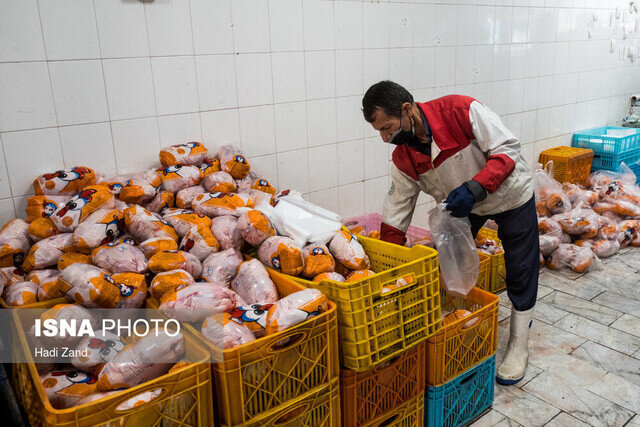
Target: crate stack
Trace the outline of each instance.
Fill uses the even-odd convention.
[[[477,287],[492,293],[499,293],[506,289],[506,272],[504,255],[504,251],[493,254],[488,254],[478,251],[480,262],[480,272],[477,283]],[[502,245],[501,241],[498,237],[498,231],[484,227],[480,231],[490,239],[495,241],[498,246]]]

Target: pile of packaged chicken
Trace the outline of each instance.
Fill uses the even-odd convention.
[[[0,289],[5,303],[11,306],[23,306],[64,297],[72,304],[59,305],[50,310],[52,317],[91,317],[90,308],[137,308],[144,305],[149,295],[157,301],[162,314],[180,321],[194,322],[206,338],[227,349],[288,328],[327,309],[326,297],[317,290],[307,289],[281,297],[265,266],[271,267],[283,273],[320,281],[326,278],[343,281],[371,275],[368,258],[359,242],[350,233],[338,231],[328,244],[311,244],[303,248],[290,238],[278,235],[268,216],[252,208],[260,202],[275,206],[281,196],[301,194],[288,190],[280,193],[265,179],[256,175],[243,155],[231,145],[221,147],[215,157],[201,143],[193,142],[163,148],[159,156],[162,167],[127,176],[105,178],[84,166],[42,174],[33,181],[35,195],[28,200],[27,221],[15,218],[0,229]],[[156,338],[142,339],[128,346],[112,346],[99,365],[74,364],[72,370],[49,372],[42,376],[44,385],[56,383],[49,398],[58,407],[68,407],[80,403],[80,399],[55,399],[63,378],[86,375],[98,378],[89,382],[94,392],[105,392],[134,386],[167,373],[172,364],[151,364],[143,368],[125,369],[139,346],[148,346],[179,356],[184,354],[184,337],[178,339]],[[241,252],[243,248],[256,248],[258,258],[246,261]],[[72,348],[87,346],[84,342],[65,343]],[[121,343],[118,336],[108,338]]]
[[[626,246],[640,246],[640,189],[636,184],[636,176],[624,163],[619,172],[603,171],[595,171],[589,178],[589,189],[569,182],[561,184],[554,180],[549,173],[539,167],[534,173],[536,205],[538,216],[540,239],[540,263],[554,270],[567,267],[576,272],[581,273],[598,266],[600,258],[610,257]]]

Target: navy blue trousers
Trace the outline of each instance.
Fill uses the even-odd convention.
[[[538,287],[539,263],[539,237],[537,215],[533,196],[529,201],[517,208],[497,214],[484,216],[470,214],[469,218],[474,238],[480,229],[488,219],[494,220],[498,226],[498,236],[502,242],[505,253],[506,283],[508,295],[515,309],[519,311],[524,311],[533,307],[536,303]]]

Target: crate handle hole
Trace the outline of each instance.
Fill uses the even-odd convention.
[[[116,412],[125,412],[133,410],[140,406],[148,404],[162,396],[167,391],[163,388],[158,388],[151,390],[147,390],[127,399],[116,407]],[[146,393],[150,393],[150,399],[148,399],[137,401],[136,400]]]
[[[382,421],[378,426],[378,427],[382,427],[391,425],[396,421],[399,416],[397,413],[392,416]]]
[[[274,423],[276,425],[281,425],[289,422],[293,420],[301,415],[307,411],[309,407],[309,403],[303,403],[293,408],[283,415],[277,419]]]
[[[280,339],[271,346],[267,351],[271,353],[281,351],[292,346],[293,346],[306,338],[306,333],[302,332],[297,332],[290,335]]]
[[[469,375],[460,382],[460,385],[466,384],[467,383],[474,379],[477,374],[477,372],[475,372]]]

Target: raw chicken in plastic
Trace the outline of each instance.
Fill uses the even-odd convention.
[[[63,297],[63,295],[59,290],[57,286],[57,281],[61,271],[54,269],[48,269],[44,270],[35,270],[29,273],[26,279],[38,285],[38,300],[43,301]]]
[[[211,219],[204,215],[193,212],[195,211],[173,208],[172,209],[168,209],[163,212],[163,219],[175,229],[179,236],[184,237],[193,226],[202,226],[211,227]]]
[[[319,291],[315,289],[307,289],[290,294],[278,301],[269,310],[267,316],[266,334],[272,334],[281,331],[307,320],[308,318],[316,316],[327,310],[328,306],[326,297]]]
[[[364,270],[369,268],[369,259],[362,246],[355,236],[343,230],[339,230],[332,239],[329,245],[329,248],[334,257],[341,263],[348,268],[354,270]]]
[[[58,271],[62,271],[72,264],[80,263],[89,264],[93,264],[91,255],[81,253],[77,252],[66,252],[61,255],[58,261],[57,266]]]
[[[188,272],[195,278],[200,277],[202,272],[202,264],[196,256],[184,251],[165,251],[153,255],[149,260],[148,267],[151,272],[156,273],[178,269],[182,269]]]
[[[171,165],[157,170],[158,175],[162,178],[162,189],[170,192],[175,193],[183,189],[197,185],[201,182],[204,176],[202,171],[198,166]]]
[[[233,321],[228,313],[225,313],[207,317],[204,321],[201,330],[203,336],[213,344],[224,349],[230,349],[255,340],[256,338],[249,328],[245,324],[241,324]]]
[[[262,304],[275,303],[278,299],[278,293],[276,287],[264,266],[258,259],[251,259],[240,264],[237,275],[231,283],[231,289],[237,293],[244,301],[250,304]]]
[[[149,289],[152,296],[159,299],[167,292],[174,291],[178,288],[196,283],[192,276],[184,270],[179,269],[159,273],[153,278]]]
[[[157,213],[161,213],[165,209],[169,208],[174,207],[175,203],[175,197],[174,193],[167,191],[159,191],[154,198],[150,201],[144,204],[143,207],[149,211]]]
[[[223,250],[232,249],[236,249],[240,250],[244,245],[244,240],[238,225],[238,218],[231,216],[225,215],[211,219],[211,229]]]
[[[571,202],[563,190],[561,184],[554,180],[552,176],[548,171],[541,169],[535,169],[534,176],[536,208],[540,216],[550,216],[553,214],[558,214],[568,212],[571,208]]]
[[[322,273],[313,278],[314,283],[315,282],[320,283],[325,280],[330,280],[340,282],[345,282],[346,279],[341,274],[334,272],[329,272],[327,273]]]
[[[73,233],[73,241],[79,251],[84,252],[89,252],[98,247],[115,241],[118,237],[124,233],[125,225],[123,212],[119,210],[108,210],[99,210],[93,213],[84,221],[77,226]]]
[[[250,164],[242,153],[231,145],[224,145],[219,148],[218,155],[220,162],[221,169],[231,175],[235,179],[242,179],[250,172]]]
[[[145,276],[144,275],[130,272],[126,272],[124,273],[118,273],[111,276],[119,290],[121,299],[116,308],[130,309],[139,308],[145,304],[148,289]]]
[[[636,246],[638,245],[636,243],[640,234],[640,222],[633,220],[628,220],[618,223],[618,240],[620,244],[621,248],[623,248],[629,245]]]
[[[616,222],[613,220],[604,216],[599,216],[598,221],[599,231],[598,229],[597,237],[601,239],[617,240],[618,234],[618,228]]]
[[[175,199],[175,203],[178,208],[185,209],[192,209],[191,201],[198,195],[206,192],[205,188],[201,185],[197,185],[180,190],[176,195]]]
[[[119,196],[121,192],[123,187],[132,179],[133,175],[119,175],[114,177],[106,179],[101,180],[97,182],[102,185],[106,185],[114,196]]]
[[[71,196],[62,196],[41,195],[30,197],[27,201],[26,214],[27,212],[27,222],[31,223],[37,219],[45,218],[49,218],[53,213],[56,210],[61,206],[67,203],[71,198]]]
[[[61,232],[73,232],[78,225],[80,223],[86,219],[93,213],[101,209],[115,209],[115,198],[105,186],[96,185],[87,187],[73,197],[65,204],[61,206],[52,214],[50,218]]]
[[[209,192],[217,192],[230,193],[235,192],[237,188],[236,183],[231,175],[227,172],[219,171],[210,174],[204,178],[203,183],[204,188]]]
[[[372,276],[376,274],[374,271],[370,270],[357,270],[348,275],[345,281],[346,282],[356,282],[367,278]]]
[[[583,203],[583,206],[591,206],[598,200],[598,196],[596,192],[584,189],[573,183],[563,183],[562,188],[565,193],[569,199],[572,206],[576,206],[579,203]]]
[[[251,186],[251,189],[256,190],[267,193],[273,196],[276,192],[276,190],[269,181],[263,178],[259,178],[254,180]]]
[[[313,278],[322,273],[334,272],[335,266],[335,260],[331,254],[327,246],[321,243],[312,243],[307,245],[302,249],[302,253],[304,261],[304,268],[302,272],[303,275],[309,278]]]
[[[89,308],[115,308],[120,301],[120,294],[119,290],[110,274],[106,271],[96,266],[85,264],[73,264],[64,270],[61,274],[58,280],[58,286],[61,292],[63,292],[70,301],[74,301]]]
[[[213,253],[218,252],[220,245],[209,227],[203,226],[195,226],[182,238],[179,249],[183,251],[188,252],[196,256],[201,261],[202,261]]]
[[[77,350],[81,350],[86,355],[72,357],[70,362],[76,368],[94,375],[98,375],[105,364],[110,361],[124,348],[125,344],[118,335],[108,330],[100,329],[95,332],[95,337],[88,336],[81,339],[75,348]]]
[[[266,333],[267,316],[268,310],[273,306],[273,302],[268,304],[251,304],[235,308],[229,312],[222,315],[231,318],[231,320],[238,324],[246,326],[253,334],[257,338],[263,337]]]
[[[153,168],[142,173],[134,175],[121,190],[119,195],[119,199],[130,204],[139,204],[147,202],[154,198],[162,182],[161,178]]]
[[[636,204],[624,199],[617,199],[605,198],[595,203],[593,206],[594,211],[600,214],[603,214],[607,212],[612,212],[623,217],[627,216],[636,218],[640,217],[640,207]]]
[[[240,179],[235,179],[234,182],[236,188],[235,192],[246,192],[250,190],[253,183],[256,179],[256,175],[250,171],[244,178]],[[222,190],[215,190],[218,191],[224,191]]]
[[[278,236],[274,236],[265,240],[258,249],[258,257],[264,264],[276,270],[289,275],[297,275],[301,273],[304,267],[304,261],[302,255],[301,249],[294,240],[286,237]]]
[[[237,222],[238,228],[243,239],[253,247],[258,247],[269,237],[275,236],[276,232],[274,226],[265,214],[258,210],[251,210],[240,215]]]
[[[231,281],[235,278],[238,273],[238,269],[243,260],[241,253],[237,250],[232,248],[208,256],[202,263],[202,279],[210,283],[216,284],[221,286],[230,287]]]
[[[597,257],[602,258],[610,257],[611,256],[618,252],[620,248],[620,244],[617,239],[612,240],[604,239],[596,239],[594,240],[579,240],[573,243],[578,246],[590,248]]]
[[[96,176],[94,171],[89,168],[81,166],[76,166],[70,169],[60,170],[51,173],[47,173],[40,175],[33,181],[34,193],[37,195],[74,195],[84,188],[92,185],[96,183]]]
[[[97,381],[96,377],[88,373],[74,369],[65,369],[61,370],[55,370],[40,376],[41,382],[50,404],[56,409],[65,409],[70,408],[78,404],[82,400],[94,394],[97,390]]]
[[[214,158],[208,158],[200,165],[200,168],[203,172],[203,174],[205,177],[215,172],[221,171],[219,160]]]
[[[38,218],[29,224],[28,231],[28,235],[31,240],[35,242],[48,238],[61,233],[50,218]]]
[[[127,272],[140,273],[144,273],[147,269],[148,264],[147,259],[142,251],[135,246],[125,243],[118,243],[114,242],[94,249],[92,253],[92,260],[95,265],[114,273],[122,273]]]
[[[557,249],[562,243],[560,238],[549,234],[544,234],[539,236],[540,253],[545,256],[549,255]]]
[[[572,235],[579,235],[583,239],[588,239],[593,238],[597,235],[598,229],[598,215],[593,210],[583,208],[580,203],[577,207],[564,214],[558,215],[553,217],[560,225],[565,232]]]
[[[74,319],[79,325],[84,319],[88,320],[91,325],[93,331],[98,329],[101,322],[100,316],[96,311],[88,309],[79,304],[74,304],[64,303],[55,305],[41,314],[39,318],[43,321],[47,319],[53,319],[60,323],[64,321],[68,322]],[[74,348],[83,337],[66,334],[65,335],[57,334],[50,337],[43,336],[39,337],[34,337],[31,331],[34,331],[35,324],[29,333],[32,338],[40,344],[45,344],[49,347],[61,347]]]
[[[565,267],[569,267],[575,272],[580,273],[588,271],[592,266],[597,265],[597,258],[591,250],[587,247],[581,247],[571,244],[561,244],[547,259],[547,267],[553,270],[557,270]]]
[[[204,162],[208,154],[208,150],[202,143],[193,141],[185,143],[168,146],[161,149],[159,156],[160,161],[163,166],[182,165],[199,165]]]
[[[73,233],[63,233],[40,241],[33,245],[25,259],[22,267],[27,271],[38,270],[57,265],[59,259],[62,254],[69,251],[73,248]]]
[[[6,303],[11,306],[22,306],[35,303],[38,301],[37,294],[38,296],[38,285],[31,281],[25,281],[12,284],[4,288],[4,292],[3,296]]]
[[[144,241],[156,237],[167,237],[177,241],[178,235],[173,227],[167,222],[138,205],[134,205],[124,210],[124,216],[126,228],[137,241]]]
[[[141,242],[138,248],[143,252],[147,259],[160,252],[170,251],[174,251],[178,250],[178,243],[174,240],[170,238],[166,237],[155,237]]]
[[[204,193],[196,196],[192,201],[192,206],[195,212],[211,217],[225,215],[230,215],[239,216],[242,212],[237,208],[252,208],[255,202],[248,196],[244,194],[226,193],[217,193]]]
[[[244,301],[231,289],[211,283],[199,283],[188,285],[174,291],[168,291],[161,297],[159,310],[167,317],[176,319],[180,321],[191,322],[203,321],[206,317],[228,311],[239,305],[243,305]]]
[[[14,219],[5,224],[0,230],[0,267],[19,266],[22,264],[30,249],[28,232],[29,224],[20,219]]]

